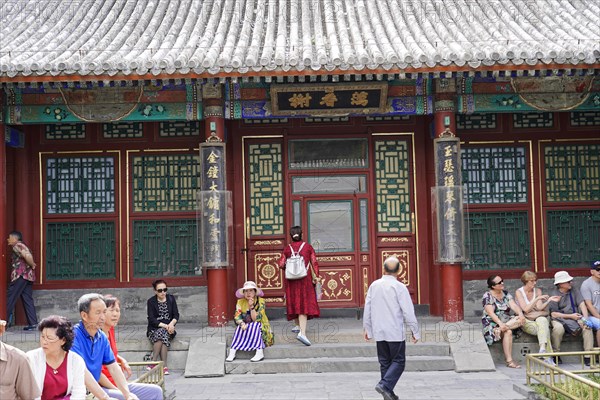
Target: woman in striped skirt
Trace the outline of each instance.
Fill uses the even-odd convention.
[[[262,290],[258,288],[255,282],[251,281],[246,281],[242,287],[236,291],[236,296],[240,299],[237,301],[234,319],[237,326],[233,336],[231,348],[226,361],[230,362],[234,360],[236,355],[236,350],[247,351],[257,350],[255,354],[250,361],[255,362],[260,361],[264,359],[263,349],[273,344],[273,336],[268,319],[265,312],[265,303],[262,297],[264,294]]]

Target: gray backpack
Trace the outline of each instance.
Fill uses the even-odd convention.
[[[303,278],[307,276],[307,269],[305,263],[304,257],[300,255],[300,253],[305,244],[303,243],[296,254],[290,244],[291,255],[286,261],[286,266],[285,275],[286,279],[291,280],[295,280]]]

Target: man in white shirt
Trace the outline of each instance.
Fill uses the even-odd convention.
[[[394,400],[399,399],[393,391],[405,368],[405,322],[412,333],[412,342],[416,344],[420,337],[420,330],[415,316],[414,307],[409,293],[405,285],[397,280],[401,262],[396,257],[390,257],[384,261],[384,275],[379,279],[373,282],[369,288],[367,293],[364,311],[363,322],[365,340],[376,339],[378,359],[380,364],[381,378],[380,382],[376,385],[375,390],[383,396],[384,400]]]

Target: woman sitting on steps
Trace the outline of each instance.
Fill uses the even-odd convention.
[[[262,290],[258,288],[255,282],[251,281],[246,281],[242,287],[236,291],[236,295],[240,300],[237,301],[234,319],[237,326],[233,337],[230,351],[226,361],[230,362],[235,359],[237,350],[246,351],[256,350],[255,356],[249,361],[256,362],[264,359],[263,348],[273,345],[273,336],[269,322],[265,312],[265,302],[262,297],[264,294]]]

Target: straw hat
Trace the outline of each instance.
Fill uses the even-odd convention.
[[[561,283],[569,282],[573,280],[573,276],[572,278],[567,271],[560,271],[555,273],[554,278],[554,285],[557,285]]]
[[[256,295],[260,297],[264,296],[264,292],[260,289],[259,289],[254,281],[246,281],[243,286],[243,287],[239,288],[235,293],[237,298],[241,298],[245,297],[243,291],[249,289],[255,289],[257,294]]]

